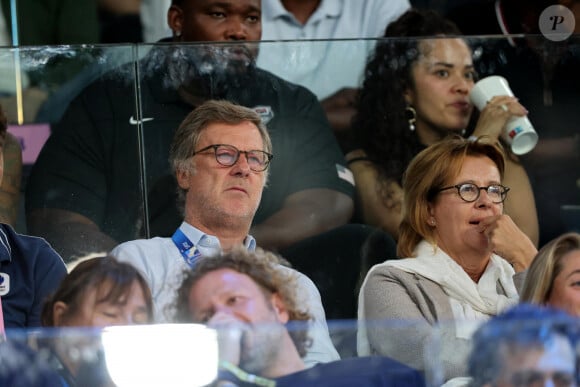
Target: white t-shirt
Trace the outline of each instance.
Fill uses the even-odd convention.
[[[285,9],[280,0],[262,0],[262,41],[277,40],[293,40],[297,42],[261,42],[257,65],[289,81],[306,87],[316,94],[319,99],[323,99],[344,87],[359,87],[361,82],[368,56],[375,46],[375,41],[368,38],[383,37],[387,25],[411,7],[408,0],[322,0],[319,7],[304,25],[300,24],[292,14]],[[335,41],[304,41],[312,39],[358,39]]]
[[[167,23],[167,14],[171,4],[171,0],[142,0],[141,5],[140,14],[143,32],[143,38],[145,43],[154,43],[161,39],[172,36],[172,32]]]

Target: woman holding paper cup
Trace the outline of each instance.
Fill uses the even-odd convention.
[[[359,97],[353,128],[359,148],[347,153],[347,159],[356,181],[360,215],[365,223],[382,228],[397,238],[403,214],[402,176],[411,159],[420,151],[449,135],[456,134],[480,137],[485,136],[491,141],[503,142],[501,135],[509,121],[516,117],[526,117],[527,111],[513,95],[497,95],[489,98],[476,120],[473,113],[474,107],[469,97],[477,78],[470,49],[464,40],[453,36],[461,34],[456,26],[433,11],[410,10],[388,26],[385,35],[388,39],[378,43],[374,53],[367,65],[366,76]],[[515,155],[509,150],[504,181],[516,194],[505,202],[505,211],[536,245],[538,240],[538,222],[532,190],[527,174]],[[424,39],[409,38],[424,35]]]

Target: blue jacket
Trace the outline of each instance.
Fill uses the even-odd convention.
[[[54,292],[66,274],[66,266],[61,258],[44,239],[35,237],[18,234],[8,225],[0,223],[0,296],[6,328],[18,328],[37,327],[41,325],[41,313],[43,304],[48,295]]]

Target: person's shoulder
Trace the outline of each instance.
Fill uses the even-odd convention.
[[[45,239],[39,237],[17,233],[11,226],[4,224],[0,224],[0,239],[2,246],[6,251],[9,256],[13,272],[23,272],[35,273],[34,276],[41,276],[45,278],[49,281],[59,281],[66,273],[66,267],[62,258]]]
[[[143,91],[146,82],[160,82],[161,77],[160,73],[161,69],[157,64],[160,60],[156,58],[154,54],[148,53],[145,57],[138,59],[133,57],[122,59],[109,59],[113,62],[120,62],[116,65],[112,64],[101,66],[106,69],[104,71],[99,68],[86,76],[83,80],[86,84],[79,94],[79,99],[88,99],[95,103],[104,103],[107,101],[112,101],[113,106],[122,107],[126,105],[134,104],[134,98],[126,98],[133,95],[138,86]],[[100,102],[97,98],[106,98]],[[140,71],[135,71],[137,67]]]
[[[150,239],[140,239],[127,241],[120,244],[113,249],[109,254],[121,261],[133,261],[147,259],[151,256],[158,254],[172,244],[171,238],[154,237]]]
[[[257,67],[255,72],[257,80],[262,82],[262,85],[267,85],[272,88],[273,91],[285,93],[289,93],[302,94],[306,97],[316,99],[315,94],[305,87],[291,82],[284,79],[266,70]]]
[[[44,238],[36,236],[23,234],[17,232],[9,225],[0,223],[0,239],[8,245],[6,247],[14,253],[15,248],[28,258],[32,258],[39,255],[46,256],[52,256],[60,258],[58,254]]]
[[[393,286],[398,287],[402,287],[408,290],[417,288],[417,282],[430,281],[430,280],[416,274],[408,272],[391,264],[391,260],[381,263],[372,267],[367,274],[363,287],[367,291],[374,292],[385,287],[389,287]]]
[[[311,279],[307,276],[301,272],[291,267],[281,263],[278,263],[277,266],[278,270],[288,277],[291,277],[297,281],[297,282],[307,284],[313,283]]]
[[[352,36],[360,38],[375,38],[382,37],[385,29],[388,24],[397,18],[411,7],[409,0],[366,0],[362,2],[359,0],[345,0],[343,3],[342,15],[343,23],[346,23],[352,29],[359,30],[359,36]]]
[[[283,386],[298,385],[297,382],[302,386],[314,386],[318,387],[331,386],[390,386],[394,385],[415,386],[424,386],[425,382],[423,377],[419,371],[405,365],[387,357],[377,356],[363,357],[349,358],[323,364],[319,364],[312,368],[283,377],[277,380],[277,386]]]
[[[306,296],[307,300],[312,300],[316,298],[320,298],[319,290],[314,283],[308,276],[301,272],[291,267],[282,264],[278,264],[277,268],[292,280],[295,281],[296,288],[298,292],[298,296]]]
[[[369,12],[374,13],[379,12],[386,9],[392,9],[391,13],[392,12],[400,12],[401,9],[406,9],[410,8],[410,4],[408,0],[365,0],[363,3],[359,0],[344,0],[344,10],[348,11],[352,14]],[[390,21],[385,21],[385,28],[387,23]],[[348,17],[348,14],[344,15]]]
[[[396,259],[388,260],[384,262],[374,265],[369,271],[369,276],[374,275],[387,276],[396,277],[405,276],[409,274],[401,269],[397,267],[392,263],[397,262],[403,262],[407,259],[414,259],[412,258],[405,258],[403,259]]]

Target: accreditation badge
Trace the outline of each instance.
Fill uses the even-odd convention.
[[[4,273],[0,273],[0,296],[4,296],[8,294],[10,289],[10,277],[8,274]]]

